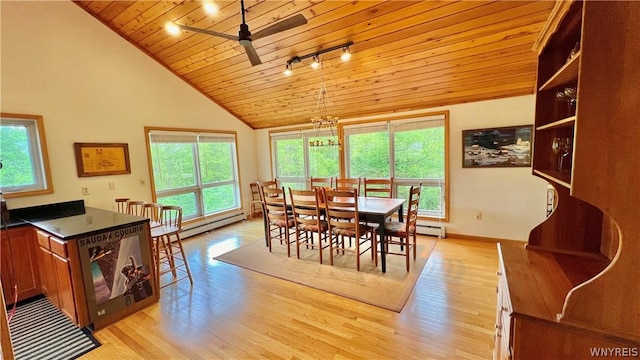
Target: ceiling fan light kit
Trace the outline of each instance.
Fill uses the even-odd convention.
[[[306,24],[307,20],[302,14],[298,14],[271,25],[253,34],[250,32],[249,27],[246,23],[245,18],[245,13],[244,0],[241,0],[241,8],[242,22],[239,27],[239,31],[237,36],[222,33],[206,29],[202,29],[170,22],[165,25],[165,29],[171,34],[176,35],[180,30],[190,31],[223,38],[236,41],[243,47],[253,67],[262,63],[259,56],[252,44],[252,41],[281,32]],[[206,10],[208,6],[218,7],[211,1],[206,1],[202,3]]]
[[[217,5],[214,1],[208,0],[204,0],[203,3],[203,7],[206,13],[210,14],[214,14],[218,12],[219,9]]]
[[[344,61],[348,61],[351,56],[351,52],[350,48],[353,42],[351,41],[344,44],[332,47],[325,49],[312,53],[300,56],[295,56],[291,58],[287,61],[285,69],[283,73],[287,76],[291,76],[293,69],[293,64],[298,63],[305,59],[309,58],[313,58],[313,62],[310,66],[314,69],[320,68],[320,55],[333,51],[338,50],[342,50],[341,59]]]

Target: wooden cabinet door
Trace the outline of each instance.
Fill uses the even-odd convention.
[[[17,289],[17,302],[41,294],[41,282],[40,278],[37,245],[37,241],[33,227],[20,227],[3,231],[1,233],[2,272],[2,283],[7,305],[12,304],[16,298],[15,290]]]
[[[59,304],[58,308],[75,323],[77,323],[77,318],[70,269],[68,259],[59,256],[51,253],[53,266],[55,267]]]
[[[47,249],[40,246],[39,249],[40,258],[39,256],[42,284],[42,291],[56,308],[60,308],[60,302],[58,298],[58,288],[55,269],[52,256],[53,254]]]

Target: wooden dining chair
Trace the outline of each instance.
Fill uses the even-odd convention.
[[[291,254],[291,244],[296,240],[291,236],[295,234],[295,221],[291,212],[288,208],[284,188],[263,187],[264,208],[267,224],[265,228],[269,250],[271,253],[274,242],[278,242],[282,245],[286,246],[288,258]]]
[[[412,253],[414,262],[415,262],[417,254],[416,235],[416,228],[421,190],[421,182],[417,185],[411,186],[409,192],[409,198],[407,204],[407,213],[404,222],[399,222],[389,221],[385,222],[385,235],[384,244],[386,254],[399,255],[405,256],[406,260],[406,267],[407,273],[410,269],[410,256]],[[379,241],[376,233],[375,239],[377,248]],[[375,260],[377,266],[377,255]]]
[[[143,217],[145,216],[145,208],[144,210],[145,201],[139,200],[129,200],[127,203],[127,214]]]
[[[337,254],[348,252],[356,254],[356,268],[360,272],[360,256],[371,249],[371,256],[372,262],[377,257],[374,246],[374,233],[373,228],[360,222],[358,210],[358,198],[356,189],[344,190],[339,190],[321,189],[324,206],[328,224],[328,230],[330,238],[330,262],[332,266],[334,262],[334,249]],[[353,245],[346,247],[345,238],[353,239]]]
[[[335,181],[335,188],[336,190],[340,190],[357,189],[359,194],[361,191],[361,180],[358,176],[358,178],[337,178]]]
[[[300,190],[289,188],[290,201],[295,223],[296,245],[296,249],[297,257],[300,258],[300,246],[304,245],[307,249],[311,248],[319,251],[319,262],[323,264],[323,250],[329,246],[328,227],[326,220],[322,217],[322,210],[320,206],[321,196],[319,189],[313,190]],[[317,233],[317,242],[313,235]]]
[[[117,207],[117,212],[123,213],[127,213],[127,209],[129,198],[116,198],[115,200]]]
[[[180,235],[182,228],[182,207],[178,206],[162,206],[160,216],[162,226],[151,229],[154,248],[154,257],[156,261],[157,284],[161,287],[165,287],[184,279],[188,279],[193,286],[193,279],[183,247]],[[160,286],[160,280],[162,275],[171,273],[172,277],[171,281]]]
[[[250,211],[249,218],[251,219],[259,213],[262,214],[262,202],[260,194],[259,186],[260,186],[258,182],[250,183],[251,194],[250,207]]]
[[[333,189],[335,185],[335,178],[333,177],[313,177],[313,175],[310,179],[310,189],[323,188],[328,188]]]
[[[257,182],[258,186],[259,196],[262,202],[264,201],[264,191],[262,191],[266,188],[276,188],[278,187],[277,180],[269,180],[267,181],[259,181]]]
[[[372,197],[391,198],[393,192],[394,178],[370,178],[364,177],[364,196],[368,197]]]

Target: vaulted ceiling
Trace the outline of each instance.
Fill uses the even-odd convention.
[[[314,0],[298,1],[245,0],[246,21],[252,34],[299,13],[305,16],[306,24],[252,41],[253,45],[263,64],[252,66],[243,47],[237,41],[195,32],[183,31],[176,36],[169,35],[164,26],[167,21],[236,36],[241,22],[240,1],[215,1],[219,8],[218,14],[207,15],[200,1],[73,1],[79,6],[206,96],[254,129],[308,123],[315,110],[320,89],[321,70],[310,69],[311,58],[293,65],[293,74],[287,77],[282,74],[288,60],[352,41],[352,56],[349,62],[341,62],[339,50],[320,55],[329,99],[328,114],[344,118],[404,111],[468,102],[529,94],[535,91],[536,56],[532,47],[554,4],[550,1],[337,1]]]

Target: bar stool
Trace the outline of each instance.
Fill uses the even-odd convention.
[[[160,216],[162,225],[157,227],[151,228],[151,234],[154,247],[154,258],[156,266],[156,281],[159,288],[165,287],[181,280],[188,278],[193,287],[193,280],[183,248],[179,233],[181,229],[182,221],[182,208],[179,206],[162,206]],[[160,280],[161,276],[170,273],[172,274],[172,280],[168,283],[160,285]]]
[[[163,205],[160,203],[144,203],[144,216],[150,219],[150,228],[161,226],[162,224],[160,217],[161,211]]]
[[[115,201],[117,205],[117,211],[121,213],[127,213],[127,209],[129,198],[116,198]]]
[[[145,206],[145,201],[133,200],[129,200],[127,203],[127,214],[143,217],[145,216],[145,211],[144,204]]]

